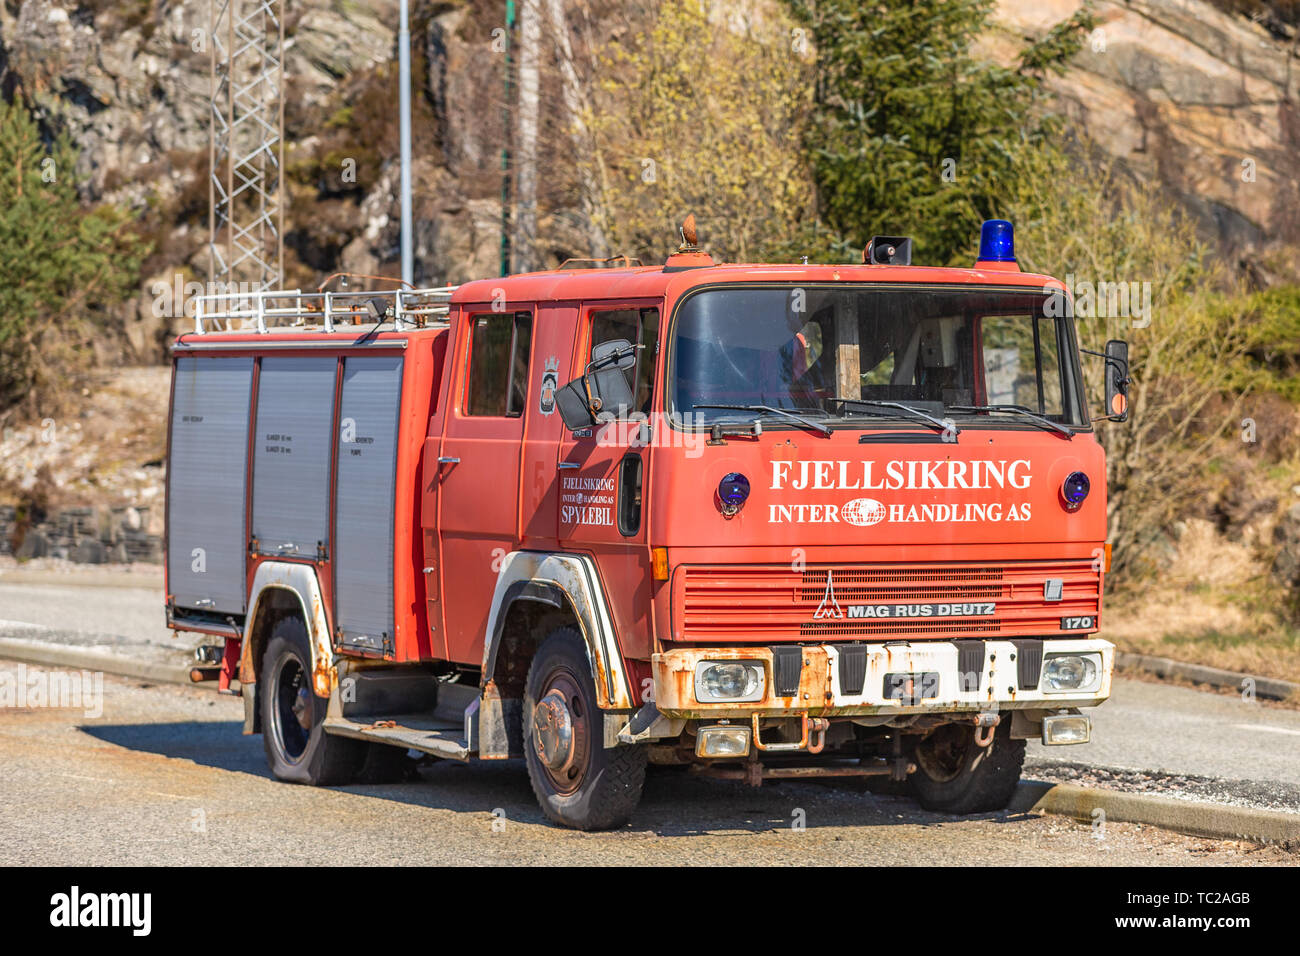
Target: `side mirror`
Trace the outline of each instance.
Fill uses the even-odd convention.
[[[556,403],[566,428],[576,430],[593,426],[598,421],[625,417],[631,409],[635,399],[626,371],[635,366],[638,347],[625,340],[619,339],[602,343],[593,349],[591,361],[586,367],[582,376],[571,381],[556,392]]]
[[[1105,391],[1108,420],[1119,422],[1127,421],[1129,412],[1128,390],[1130,382],[1127,343],[1120,340],[1108,340],[1105,349]]]

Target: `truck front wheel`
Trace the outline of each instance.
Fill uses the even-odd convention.
[[[1010,739],[1010,720],[1004,720],[997,728],[988,747],[979,747],[975,741],[975,729],[969,725],[949,724],[940,727],[916,744],[914,753],[917,770],[909,778],[911,790],[925,809],[939,812],[966,814],[998,811],[1006,808],[1014,795],[1025,756],[1025,741]]]
[[[643,746],[622,746],[606,749],[603,745],[603,714],[597,706],[596,692],[583,640],[573,628],[563,627],[550,632],[531,663],[526,685],[523,713],[524,750],[530,781],[543,812],[552,821],[581,830],[606,830],[626,823],[639,802],[645,778],[647,752]]]
[[[258,701],[261,707],[264,748],[272,774],[280,780],[319,786],[341,785],[350,782],[359,770],[366,754],[366,744],[361,741],[326,734],[323,724],[329,702],[313,693],[311,675],[311,655],[304,623],[296,618],[285,618],[277,623],[264,653],[258,683]]]

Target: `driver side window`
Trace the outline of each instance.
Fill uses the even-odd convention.
[[[620,339],[643,346],[637,353],[635,366],[627,372],[634,397],[634,408],[647,415],[650,411],[657,360],[657,335],[660,311],[656,308],[626,308],[592,312],[590,344],[592,352],[600,344]],[[592,357],[589,350],[588,361]]]

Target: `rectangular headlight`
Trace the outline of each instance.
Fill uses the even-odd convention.
[[[1044,693],[1075,693],[1096,691],[1100,686],[1102,677],[1102,659],[1100,653],[1066,653],[1048,654],[1043,666],[1040,688]]]
[[[694,676],[694,690],[697,701],[704,703],[739,702],[752,702],[762,699],[765,686],[765,673],[763,663],[757,660],[740,660],[736,661],[702,661],[697,664]]]
[[[1088,743],[1090,739],[1090,718],[1079,715],[1054,715],[1043,718],[1041,739],[1044,745],[1067,745]]]
[[[750,748],[750,729],[744,726],[734,725],[699,726],[697,733],[696,755],[701,757],[716,758],[741,757],[748,755]]]

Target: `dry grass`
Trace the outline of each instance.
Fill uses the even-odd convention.
[[[83,505],[118,506],[161,506],[170,369],[166,365],[98,370],[81,394],[67,396],[68,413],[10,422],[0,434],[0,504],[35,505],[41,510]]]
[[[1268,533],[1268,525],[1253,526],[1237,541],[1222,537],[1208,520],[1193,519],[1183,523],[1172,557],[1165,570],[1138,588],[1108,596],[1103,635],[1123,651],[1155,655],[1245,673],[1295,681],[1300,679],[1300,630],[1287,620],[1259,546],[1259,538]]]

